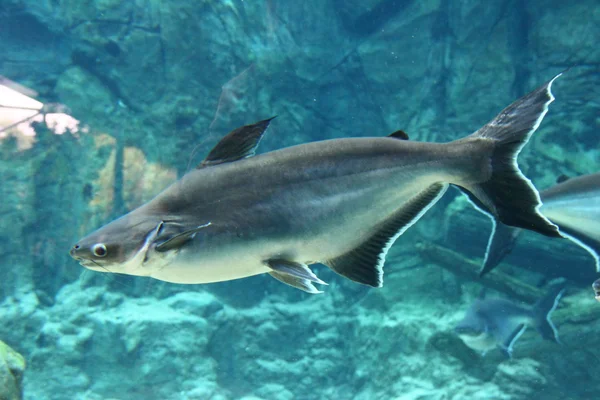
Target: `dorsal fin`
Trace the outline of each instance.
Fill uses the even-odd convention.
[[[561,174],[556,180],[556,184],[562,183],[570,179],[570,177],[564,174]]]
[[[402,130],[398,130],[388,135],[388,137],[394,138],[402,140],[409,140],[409,137],[407,133]]]
[[[197,168],[234,161],[253,156],[258,145],[271,120],[276,117],[272,117],[252,124],[243,126],[233,130],[229,133],[213,148],[205,159],[197,167]]]

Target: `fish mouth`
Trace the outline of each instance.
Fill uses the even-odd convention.
[[[84,259],[79,258],[75,260],[78,261],[80,265],[84,267],[85,268],[92,270],[103,270],[107,269],[95,261]]]
[[[101,268],[99,265],[91,261],[87,260],[79,260],[79,264],[84,267],[90,269],[96,269]]]
[[[593,283],[592,287],[595,293],[595,299],[600,302],[600,278]]]
[[[72,258],[76,261],[82,266],[88,269],[98,270],[100,269],[104,269],[104,267],[96,261],[79,256],[75,254],[76,248],[77,247],[73,247],[69,253]]]

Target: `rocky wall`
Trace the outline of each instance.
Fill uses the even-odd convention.
[[[434,0],[430,1],[213,1],[171,2],[154,0],[118,1],[107,0],[63,1],[6,0],[0,4],[0,74],[38,91],[40,101],[64,103],[89,130],[57,136],[38,125],[36,146],[20,152],[11,140],[0,140],[0,253],[4,267],[0,273],[1,321],[0,336],[24,355],[31,365],[25,377],[25,398],[200,398],[344,398],[352,394],[359,398],[530,398],[537,392],[564,398],[568,380],[577,377],[590,386],[573,398],[584,398],[595,390],[590,352],[568,352],[547,346],[548,357],[482,361],[482,374],[473,373],[445,344],[445,333],[477,289],[417,257],[410,247],[424,240],[462,248],[475,258],[488,222],[465,211],[464,204],[447,197],[396,244],[398,256],[386,271],[386,288],[376,291],[365,289],[320,270],[321,277],[334,283],[324,295],[315,300],[264,277],[207,286],[179,286],[138,278],[86,273],[66,255],[71,243],[83,234],[144,202],[200,160],[221,135],[240,125],[278,114],[261,146],[262,151],[318,139],[353,136],[381,136],[402,128],[415,140],[447,141],[464,136],[480,127],[512,100],[567,68],[571,68],[553,87],[557,100],[521,158],[524,169],[542,189],[552,185],[556,176],[596,172],[599,165],[596,136],[599,123],[600,58],[596,44],[600,15],[594,0],[576,2],[507,0],[494,2]],[[598,347],[593,334],[578,339],[578,349]],[[474,239],[467,246],[458,234]]]

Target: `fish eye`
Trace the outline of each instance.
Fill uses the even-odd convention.
[[[100,243],[93,245],[92,250],[93,254],[98,257],[103,257],[107,255],[107,249],[105,245],[101,243]]]

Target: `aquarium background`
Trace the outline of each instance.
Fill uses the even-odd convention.
[[[258,151],[262,152],[314,140],[359,136],[383,136],[402,128],[415,141],[450,141],[478,129],[514,99],[570,68],[553,86],[556,102],[520,157],[521,167],[540,189],[552,186],[559,175],[575,176],[599,171],[600,83],[600,4],[595,0],[576,1],[540,0],[455,1],[449,0],[166,1],[154,0],[0,0],[0,234],[0,339],[23,357],[0,345],[0,399],[19,399],[19,383],[25,399],[123,400],[128,399],[192,400],[265,399],[593,399],[600,392],[600,304],[594,301],[590,285],[597,278],[592,258],[570,242],[527,233],[502,266],[482,280],[476,277],[491,223],[452,190],[395,244],[387,259],[384,288],[374,290],[341,278],[322,266],[314,269],[329,284],[322,295],[308,295],[264,276],[209,285],[176,285],[149,279],[85,271],[67,253],[78,238],[145,202],[202,160],[218,139],[236,127],[276,115]],[[542,340],[532,328],[516,343],[512,360],[495,350],[483,356],[467,348],[451,330],[483,287],[501,297],[531,304],[543,293],[545,284],[561,275],[569,280],[568,290],[553,318],[561,335],[562,345]],[[29,97],[15,97],[12,89]]]

